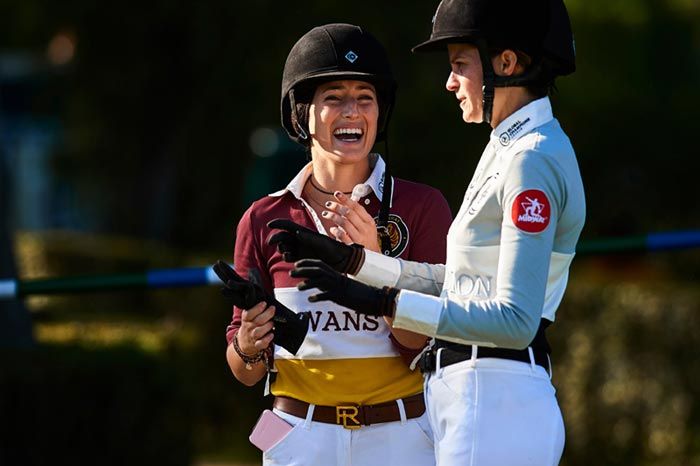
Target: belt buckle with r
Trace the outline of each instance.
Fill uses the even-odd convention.
[[[360,421],[356,418],[359,413],[359,408],[356,406],[336,406],[336,424],[341,425],[345,428],[353,430],[358,429],[362,426]],[[347,422],[351,420],[351,423]]]

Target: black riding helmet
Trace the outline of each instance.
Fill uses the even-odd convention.
[[[391,254],[391,243],[388,231],[388,222],[391,199],[393,191],[393,182],[390,174],[388,156],[387,129],[395,99],[396,85],[387,55],[383,47],[376,38],[358,26],[348,24],[338,23],[315,27],[299,39],[288,55],[283,72],[281,100],[281,119],[282,125],[292,140],[305,146],[309,146],[308,114],[300,114],[297,104],[309,104],[318,85],[324,82],[347,79],[364,81],[373,84],[377,93],[379,112],[375,142],[385,140],[385,154],[384,193],[377,222],[377,228],[380,239],[382,252],[386,255]],[[301,105],[305,109],[308,113],[308,105]]]
[[[477,46],[481,59],[484,78],[484,122],[490,123],[495,87],[503,87],[553,84],[555,77],[571,74],[575,71],[575,49],[569,17],[563,0],[442,0],[434,14],[431,38],[413,48],[413,52],[444,50],[449,43],[468,43]],[[506,48],[522,51],[534,59],[525,74],[511,77],[495,75],[492,65],[490,51],[497,48]]]
[[[379,108],[379,116],[376,141],[380,141],[385,137],[386,129],[395,98],[396,85],[387,55],[382,45],[372,35],[355,25],[338,23],[315,27],[299,39],[288,55],[283,72],[281,102],[281,116],[282,124],[291,139],[303,145],[308,145],[308,127],[305,126],[307,115],[297,115],[296,103],[309,103],[317,86],[324,82],[346,79],[366,81],[374,85],[377,93]]]

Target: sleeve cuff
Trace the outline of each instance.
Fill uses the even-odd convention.
[[[354,278],[364,283],[378,287],[389,286],[393,287],[397,284],[401,271],[400,260],[371,251],[365,249],[365,260],[360,270]]]
[[[419,293],[408,290],[403,290],[398,294],[396,309],[393,322],[393,327],[411,331],[421,334],[433,337],[436,335],[443,305],[440,298]]]

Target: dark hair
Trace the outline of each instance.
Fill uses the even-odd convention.
[[[554,81],[554,77],[547,77],[545,72],[543,74],[541,82],[530,84],[524,87],[530,94],[537,98],[541,98],[552,94],[557,90]],[[518,63],[522,65],[524,69],[523,74],[527,73],[536,61],[535,59],[528,54],[518,49],[511,49],[504,47],[489,48],[489,52],[492,58],[496,57],[506,50],[512,50],[516,55]]]

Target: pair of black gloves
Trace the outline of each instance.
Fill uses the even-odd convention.
[[[268,227],[281,230],[268,238],[268,244],[275,245],[286,262],[295,262],[290,276],[306,279],[296,286],[300,291],[316,288],[322,292],[311,296],[308,301],[313,302],[329,300],[360,313],[376,316],[394,317],[395,301],[399,290],[391,287],[377,288],[349,278],[345,274],[357,274],[364,261],[365,254],[363,246],[357,244],[347,245],[285,219],[277,219],[268,223]],[[218,261],[213,269],[225,285],[221,292],[233,301],[238,308],[247,309],[262,301],[275,306],[275,333],[274,342],[294,354],[298,351],[308,330],[309,313],[295,313],[284,306],[263,290],[259,283],[251,277],[247,281],[241,277],[224,262]]]

